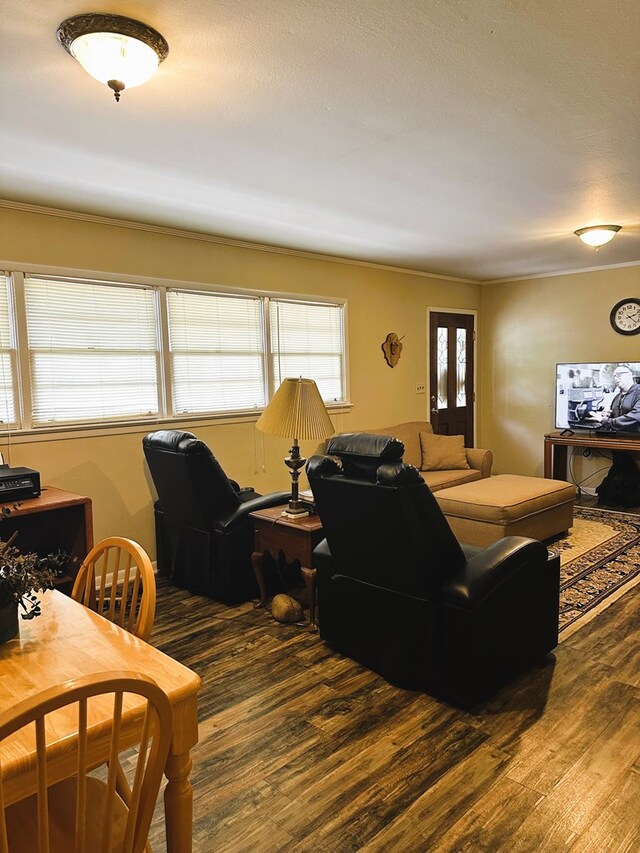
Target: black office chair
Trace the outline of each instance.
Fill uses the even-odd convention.
[[[257,596],[258,590],[250,560],[253,549],[253,524],[248,514],[259,509],[285,504],[290,498],[290,492],[277,492],[262,497],[252,489],[240,489],[236,482],[228,478],[206,444],[189,432],[174,430],[159,430],[143,438],[144,452],[159,500],[154,504],[158,569],[159,573],[168,577],[174,585],[233,604]]]
[[[390,682],[431,692],[468,707],[489,695],[496,687],[533,662],[540,660],[558,644],[559,556],[550,553],[540,541],[510,536],[483,550],[459,545],[436,501],[417,470],[401,461],[405,447],[396,439],[385,436],[358,434],[336,436],[329,443],[326,456],[312,456],[306,468],[326,537],[313,553],[317,576],[320,634],[330,645],[384,676]]]

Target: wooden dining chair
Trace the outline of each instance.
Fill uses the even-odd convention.
[[[0,757],[4,746],[10,756],[12,738],[28,739],[34,750],[33,793],[14,803],[9,780],[3,778],[0,763],[0,853],[140,853],[144,850],[169,749],[172,731],[172,709],[168,697],[153,680],[142,674],[128,671],[95,673],[45,690],[21,702],[0,716]],[[124,747],[131,752],[127,760],[133,777],[130,802],[126,805],[116,792],[116,769],[119,765],[118,756]],[[91,773],[93,749],[98,740],[104,747],[108,742],[110,759],[106,781]],[[123,724],[123,716],[132,714],[129,693],[139,698],[133,712],[140,721],[139,737],[133,739]],[[64,755],[68,777],[60,781],[48,777],[48,759],[55,756],[60,767],[60,754]],[[69,718],[78,737],[56,741],[57,733]],[[105,703],[110,723],[97,722],[105,718]]]
[[[88,554],[78,571],[71,596],[77,601],[91,608],[136,636],[147,641],[151,633],[156,607],[156,588],[154,571],[150,559],[142,547],[134,541],[120,537],[108,537],[97,543]]]

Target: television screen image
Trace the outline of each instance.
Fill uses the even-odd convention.
[[[622,362],[558,364],[556,370],[556,429],[587,430],[597,433],[619,433],[640,438],[640,362]]]

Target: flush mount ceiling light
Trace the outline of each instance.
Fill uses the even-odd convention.
[[[131,88],[146,82],[153,74],[158,66],[167,56],[169,49],[167,42],[160,33],[142,22],[118,15],[89,13],[74,16],[62,22],[57,31],[57,38],[70,55],[76,59],[90,75],[113,90],[116,101],[120,100],[120,93],[126,88]]]
[[[612,240],[616,233],[621,230],[621,226],[615,225],[598,225],[579,229],[574,232],[584,243],[595,248],[597,252],[599,247],[607,243]]]

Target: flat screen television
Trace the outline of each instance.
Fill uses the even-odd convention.
[[[556,370],[556,393],[555,424],[557,429],[587,430],[595,434],[604,433],[609,435],[613,433],[640,439],[640,362],[583,363],[558,364]],[[620,416],[616,417],[620,407]]]

